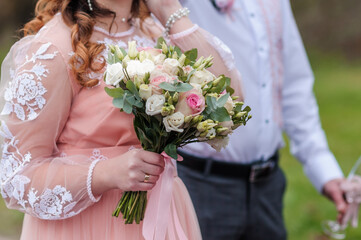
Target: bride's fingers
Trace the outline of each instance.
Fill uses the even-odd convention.
[[[152,175],[147,173],[143,173],[143,178],[141,178],[140,182],[148,183],[152,183],[154,184],[158,181],[159,177],[158,175]]]

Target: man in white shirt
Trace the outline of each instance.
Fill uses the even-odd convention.
[[[285,178],[278,166],[278,150],[283,146],[282,131],[286,132],[290,139],[291,151],[303,165],[304,171],[317,190],[334,201],[340,218],[347,207],[339,187],[343,177],[342,172],[335,158],[329,149],[325,135],[321,127],[317,105],[312,91],[314,79],[292,12],[289,0],[184,0],[183,5],[189,8],[192,21],[219,38],[230,48],[234,56],[236,65],[243,78],[243,89],[245,96],[245,104],[251,107],[252,118],[245,127],[240,127],[231,135],[229,145],[219,153],[204,143],[191,144],[180,150],[185,159],[178,167],[179,175],[185,183],[193,200],[202,230],[203,238],[207,240],[216,239],[273,239],[278,240],[287,238],[282,215],[282,202],[285,186]]]

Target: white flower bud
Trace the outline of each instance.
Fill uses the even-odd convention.
[[[150,86],[146,84],[141,84],[139,88],[139,94],[142,99],[146,100],[152,96],[152,86]]]
[[[136,48],[136,43],[135,41],[132,41],[128,42],[128,54],[131,59],[134,59],[138,54],[138,52]]]

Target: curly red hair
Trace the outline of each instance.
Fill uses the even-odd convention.
[[[104,44],[95,43],[90,41],[93,31],[96,17],[101,17],[112,16],[114,21],[116,16],[115,12],[101,7],[94,1],[92,1],[93,10],[91,11],[88,6],[87,0],[38,0],[35,10],[35,18],[25,24],[24,28],[22,30],[24,36],[36,34],[47,22],[53,18],[56,13],[60,12],[64,21],[71,29],[71,35],[72,47],[75,53],[70,60],[70,64],[75,77],[80,85],[86,87],[91,87],[97,85],[100,80],[90,79],[87,76],[89,69],[95,72],[100,71],[105,66],[105,61],[101,64],[94,60],[100,56],[100,54],[105,48]],[[143,0],[133,0],[131,11],[132,18],[139,17],[141,22],[150,15],[150,13]]]

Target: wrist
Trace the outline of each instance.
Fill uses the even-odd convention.
[[[105,192],[113,188],[112,183],[109,178],[108,176],[109,176],[107,169],[107,161],[99,161],[95,166],[93,171],[92,182],[91,186],[92,192],[95,197],[99,196]]]
[[[177,10],[182,8],[182,6],[178,1],[176,4],[172,3],[173,4],[166,4],[162,5],[162,7],[157,9],[157,11],[153,11],[153,13],[164,27],[167,21],[171,15],[172,14],[177,11]]]

